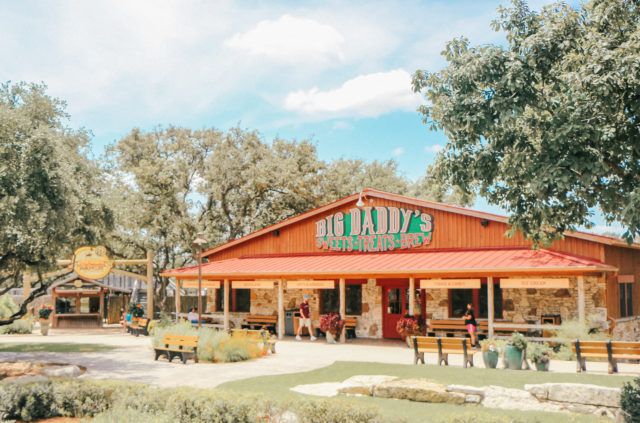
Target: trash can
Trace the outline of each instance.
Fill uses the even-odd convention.
[[[294,336],[295,334],[296,329],[294,325],[297,313],[299,313],[298,309],[291,309],[289,310],[285,310],[285,335],[288,336]]]

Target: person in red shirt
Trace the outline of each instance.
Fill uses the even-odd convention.
[[[296,336],[296,340],[300,341],[302,340],[301,335],[303,327],[307,327],[309,331],[311,341],[315,341],[317,338],[313,336],[313,328],[310,317],[309,306],[308,301],[309,299],[307,295],[303,296],[303,301],[300,305],[300,318],[298,330]]]

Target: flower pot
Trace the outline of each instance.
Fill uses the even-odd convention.
[[[326,332],[326,335],[327,343],[332,344],[336,344],[337,342],[336,337],[330,332]]]
[[[407,335],[405,339],[409,348],[413,348],[413,335]]]
[[[517,370],[521,370],[522,366],[522,350],[519,349],[512,345],[505,345],[505,355],[508,369]]]
[[[40,319],[40,329],[41,333],[43,336],[47,336],[49,331],[50,323],[48,319]]]
[[[496,351],[484,351],[482,356],[486,368],[491,368],[495,369],[497,366],[499,358],[499,353]]]
[[[535,364],[537,371],[549,371],[550,361],[551,360],[546,360],[548,361],[539,361],[535,362]]]

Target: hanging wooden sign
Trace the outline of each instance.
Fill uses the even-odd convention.
[[[254,280],[252,281],[232,281],[232,287],[236,289],[273,289],[276,281],[274,280]]]
[[[420,288],[423,289],[479,289],[481,286],[481,279],[424,279],[420,281]]]
[[[631,274],[627,274],[629,275],[618,275],[618,283],[634,283],[635,279],[635,275]]]
[[[334,289],[335,285],[335,281],[331,280],[292,280],[287,282],[287,288],[294,289]]]
[[[98,246],[94,247],[90,246],[86,246],[78,249],[74,252],[74,256],[72,261],[73,265],[73,270],[80,276],[89,279],[97,280],[102,278],[109,274],[113,266],[113,260],[108,259],[106,247],[102,246]]]
[[[208,288],[211,289],[215,289],[220,288],[220,281],[202,280],[201,283],[201,288],[204,289]],[[190,288],[194,289],[198,289],[198,280],[181,280],[180,283],[181,288],[186,289]]]
[[[499,280],[501,289],[518,288],[554,289],[570,288],[569,278],[508,278]]]

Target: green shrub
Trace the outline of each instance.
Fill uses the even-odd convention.
[[[513,331],[509,342],[515,347],[522,351],[526,350],[527,348],[527,341],[525,337],[517,331]]]
[[[566,320],[562,322],[560,329],[553,331],[553,337],[558,339],[554,346],[554,359],[570,361],[575,360],[575,355],[572,349],[572,344],[575,339],[586,341],[589,340],[604,340],[608,338],[607,334],[598,332],[594,333],[589,333],[591,324],[582,324],[577,320]],[[589,320],[593,318],[591,315]]]
[[[0,421],[19,419],[27,422],[60,416],[75,417],[97,417],[91,422],[154,422],[161,423],[178,421],[192,423],[224,422],[231,423],[256,423],[277,422],[284,413],[294,412],[303,423],[380,422],[376,408],[355,405],[339,400],[326,401],[280,402],[255,394],[237,393],[185,387],[166,389],[155,388],[126,381],[61,380],[28,383],[0,382]]]
[[[119,407],[118,407],[99,414],[89,419],[84,419],[80,421],[83,423],[131,423],[135,422],[156,423],[174,423],[175,421],[171,416],[165,413],[146,413],[141,411]]]
[[[27,316],[23,317],[23,318],[16,320],[12,323],[10,325],[0,326],[0,334],[32,334],[34,318]]]
[[[12,297],[7,294],[0,297],[0,318],[4,319],[9,317],[16,313],[19,309],[18,305],[14,302]]]
[[[636,378],[633,382],[624,384],[621,393],[621,408],[626,413],[625,420],[628,423],[640,423],[640,378]]]
[[[150,335],[151,340],[154,347],[159,347],[163,346],[163,339],[165,334],[179,335],[192,336],[197,336],[198,334],[197,330],[192,326],[190,322],[183,321],[163,327],[156,325],[152,328]]]
[[[440,422],[445,423],[474,423],[478,422],[489,423],[519,423],[522,421],[513,417],[505,416],[498,416],[490,414],[485,412],[479,411],[472,411],[474,412],[469,412],[458,415],[450,416],[443,420],[440,420]]]

